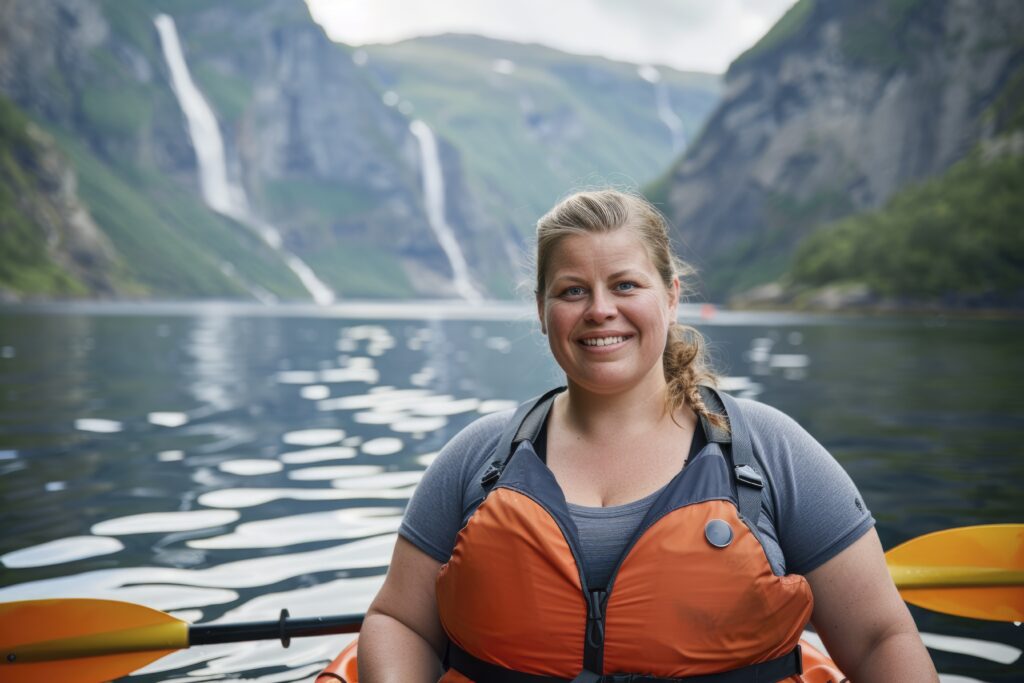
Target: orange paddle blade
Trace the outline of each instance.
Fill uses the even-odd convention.
[[[886,553],[886,559],[901,596],[908,602],[931,610],[972,618],[1001,621],[1024,621],[1024,524],[1000,524],[956,528],[935,532],[912,539]]]
[[[50,680],[64,680],[85,683],[108,681],[127,674],[173,651],[188,647],[188,624],[162,612],[134,604],[116,601],[89,599],[57,599],[0,603],[0,678],[6,683],[33,683]]]

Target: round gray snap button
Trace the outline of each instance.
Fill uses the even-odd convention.
[[[725,548],[733,541],[733,532],[730,526],[726,521],[719,519],[713,519],[706,524],[705,529],[705,535],[708,542],[713,546],[720,548]]]

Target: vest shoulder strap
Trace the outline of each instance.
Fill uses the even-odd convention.
[[[764,487],[764,479],[753,453],[753,447],[749,425],[737,401],[729,394],[702,385],[699,389],[703,401],[711,412],[725,414],[728,422],[728,428],[721,428],[712,424],[705,415],[699,416],[709,440],[725,446],[732,462],[737,493],[740,516],[747,521],[751,529],[755,531],[761,509],[761,498]]]
[[[730,457],[733,468],[740,516],[755,530],[760,514],[764,479],[754,456],[749,425],[737,401],[729,394],[702,385],[699,389],[703,401],[711,412],[726,415],[727,427],[720,427],[714,424],[704,415],[699,416],[709,442],[719,443]],[[554,399],[566,387],[557,387],[520,405],[504,430],[480,482],[485,496],[497,481],[514,452],[523,441],[536,439],[547,417]]]
[[[521,443],[526,440],[534,441],[542,428],[555,397],[565,389],[564,385],[548,391],[521,404],[504,430],[498,444],[492,454],[491,461],[480,482],[486,494],[497,481],[512,455]]]

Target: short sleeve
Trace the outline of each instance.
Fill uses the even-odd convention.
[[[774,408],[744,399],[740,404],[750,423],[755,455],[768,474],[768,505],[787,573],[805,574],[820,566],[857,540],[873,526],[875,521],[851,478],[827,450],[791,418]]]
[[[444,563],[449,559],[462,524],[463,511],[476,487],[472,479],[474,474],[481,471],[498,442],[505,426],[511,418],[512,410],[481,417],[463,429],[448,442],[428,468],[410,501],[398,533],[435,560]]]

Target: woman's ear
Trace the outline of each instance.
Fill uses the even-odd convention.
[[[678,277],[674,277],[669,292],[670,299],[669,304],[670,311],[672,315],[672,319],[675,320],[677,314],[677,310],[680,297],[681,285]]]
[[[544,312],[544,298],[539,292],[535,293],[535,298],[537,307],[538,317],[541,327],[542,334],[547,335]]]

